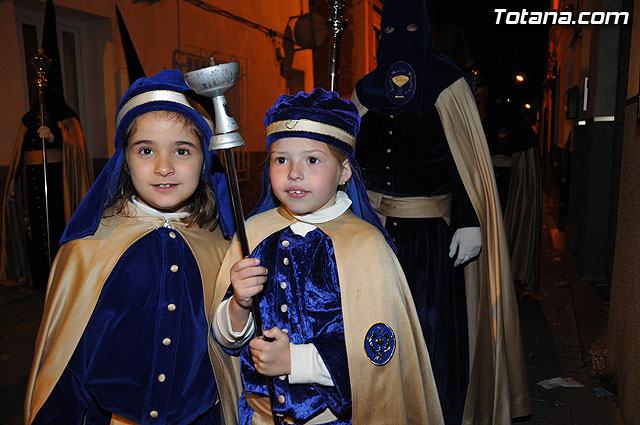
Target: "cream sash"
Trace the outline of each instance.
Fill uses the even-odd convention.
[[[429,197],[399,197],[380,193],[372,191],[367,191],[371,203],[374,209],[379,215],[384,225],[387,216],[402,218],[436,218],[441,217],[449,226],[450,222],[451,193]]]

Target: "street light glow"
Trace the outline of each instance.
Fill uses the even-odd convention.
[[[523,106],[527,109],[530,109],[531,107],[531,105],[527,103]]]
[[[517,82],[523,82],[524,80],[524,76],[522,74],[518,74],[517,76],[516,74],[516,78],[515,76]]]

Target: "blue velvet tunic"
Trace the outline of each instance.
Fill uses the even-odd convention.
[[[52,393],[32,424],[109,424],[112,412],[141,424],[190,424],[207,425],[220,423],[218,408],[214,406],[217,390],[207,347],[207,321],[205,316],[201,275],[195,257],[180,233],[170,228],[162,227],[143,237],[129,248],[121,257],[105,283],[93,314],[73,355]]]
[[[277,397],[284,396],[284,402],[277,401],[274,411],[287,417],[303,420],[313,417],[328,408],[340,419],[332,424],[351,424],[351,392],[345,343],[339,282],[332,240],[317,228],[302,236],[295,233],[288,227],[273,234],[260,243],[251,255],[261,260],[261,265],[269,270],[268,280],[260,302],[264,330],[275,326],[287,332],[292,344],[314,344],[330,373],[335,387],[310,384],[300,384],[290,385],[287,379],[273,378]],[[268,396],[264,377],[254,370],[248,343],[235,353],[241,352],[242,377],[245,391],[260,396]],[[240,424],[250,424],[253,412],[243,397],[240,401]]]

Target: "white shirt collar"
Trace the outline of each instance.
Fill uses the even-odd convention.
[[[348,210],[352,203],[347,194],[341,190],[336,193],[335,204],[328,207],[312,213],[303,215],[291,215],[297,220],[305,223],[314,224],[328,222],[338,217]]]
[[[338,191],[336,194],[335,204],[331,206],[310,214],[302,215],[292,215],[297,221],[290,226],[291,230],[295,233],[304,237],[308,232],[316,228],[315,224],[327,222],[332,220],[340,216],[351,206],[352,202],[344,191]]]
[[[135,196],[131,196],[131,202],[144,212],[151,215],[159,216],[163,217],[167,220],[174,219],[181,219],[188,216],[189,212],[178,212],[172,213],[162,212],[155,209],[149,206],[138,201]]]

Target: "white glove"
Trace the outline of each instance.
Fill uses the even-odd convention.
[[[40,126],[37,131],[40,138],[44,138],[47,142],[52,143],[54,140],[54,136],[49,127],[45,126]]]
[[[466,227],[457,229],[453,236],[450,246],[449,257],[453,259],[457,250],[457,256],[454,263],[454,267],[466,262],[475,257],[479,254],[482,246],[482,236],[480,227]]]

